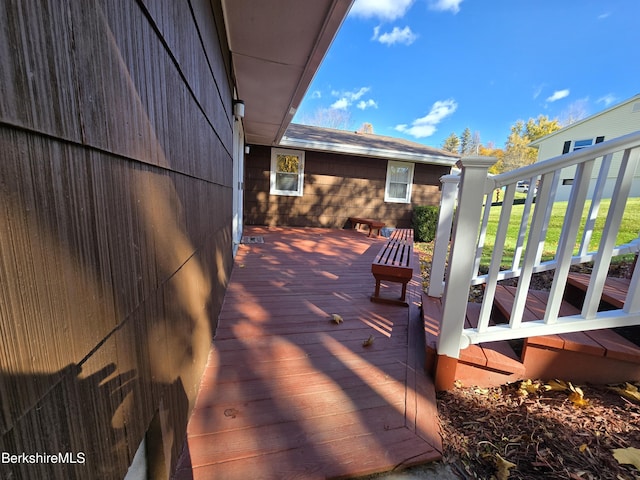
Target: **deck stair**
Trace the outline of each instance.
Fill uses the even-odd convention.
[[[456,380],[465,385],[477,385],[481,386],[498,385],[519,380],[525,377],[525,368],[509,342],[503,341],[499,341],[476,345],[472,345],[462,351],[456,370]],[[425,369],[434,374],[437,355],[437,340],[439,332],[439,322],[442,317],[442,306],[440,300],[432,297],[425,297],[423,301],[423,310],[425,326],[426,356]],[[465,327],[471,327],[477,324],[481,304],[470,302],[468,306]]]
[[[470,346],[461,351],[456,371],[456,379],[466,385],[491,386],[528,378],[543,379],[560,378],[567,381],[606,384],[640,379],[640,346],[626,338],[629,332],[628,328],[624,336],[619,333],[624,329],[603,329],[591,331],[533,337],[524,340],[494,342]],[[440,300],[426,297],[424,303],[427,360],[426,369],[433,372],[435,365],[438,328],[437,319],[442,318]],[[588,282],[588,274],[577,274],[571,273],[564,301],[561,307],[560,316],[578,314]],[[601,309],[621,308],[629,283],[628,279],[609,277],[604,291]],[[516,288],[499,285],[496,291],[492,320],[496,323],[508,323]],[[523,321],[537,320],[543,317],[549,295],[546,291],[529,290]],[[465,327],[476,326],[481,304],[469,302]]]
[[[640,379],[640,347],[627,339],[612,329],[601,329],[592,331],[534,337],[525,340],[522,351],[522,360],[528,378],[560,378],[576,382],[611,383]],[[548,297],[548,292],[531,290],[528,296],[524,321],[540,319],[544,313]],[[507,318],[513,303],[514,287],[499,287],[495,303],[497,310]],[[565,300],[561,307],[560,315],[571,315],[579,313],[579,309]]]

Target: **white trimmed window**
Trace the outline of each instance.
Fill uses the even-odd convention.
[[[392,161],[388,161],[385,190],[385,202],[398,203],[410,203],[412,182],[413,182],[414,167],[414,163]]]
[[[274,195],[299,196],[303,196],[304,170],[304,151],[273,148],[271,152],[270,187],[270,194]]]

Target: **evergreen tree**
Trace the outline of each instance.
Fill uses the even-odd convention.
[[[472,137],[470,129],[467,126],[460,137],[460,143],[459,152],[461,156],[466,156],[472,154]]]
[[[458,137],[455,133],[451,133],[444,141],[442,145],[442,149],[454,153],[458,153],[460,145],[460,141]]]

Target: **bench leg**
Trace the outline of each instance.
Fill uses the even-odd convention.
[[[406,300],[406,295],[407,283],[402,283],[402,295],[400,299],[395,299],[380,297],[381,280],[376,278],[375,294],[371,297],[371,301],[381,303],[385,303],[404,306],[406,307],[409,306]]]
[[[375,294],[374,295],[377,299],[380,295],[380,280],[376,280]]]

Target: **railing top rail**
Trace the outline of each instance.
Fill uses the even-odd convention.
[[[499,188],[503,186],[511,184],[517,181],[572,166],[587,160],[600,157],[612,151],[619,151],[631,148],[640,147],[640,130],[635,132],[625,135],[585,148],[522,167],[512,171],[489,177],[489,181],[493,184],[492,189]]]

